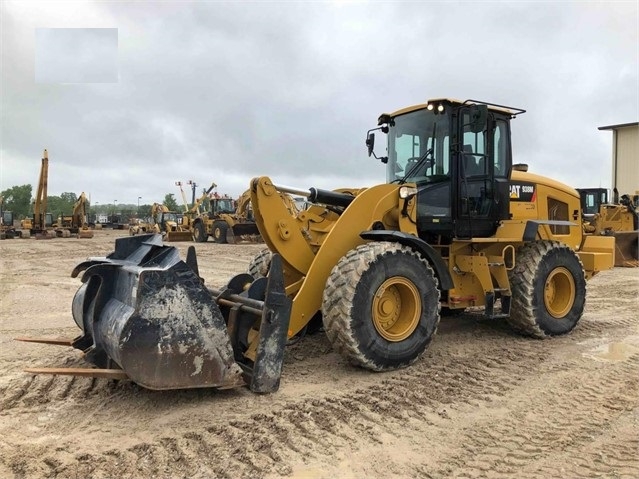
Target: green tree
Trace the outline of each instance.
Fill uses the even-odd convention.
[[[144,204],[139,206],[139,217],[141,218],[150,217],[151,215],[151,211],[152,205],[148,204]]]
[[[178,211],[178,205],[176,200],[174,196],[174,194],[170,193],[165,195],[163,203],[170,211]]]
[[[3,191],[0,194],[4,199],[3,209],[7,211],[12,211],[17,218],[23,218],[30,215],[31,213],[32,186],[29,184],[19,186],[14,186]]]
[[[47,208],[48,212],[50,212],[56,217],[59,215],[69,215],[72,213],[74,204],[78,199],[76,194],[71,192],[65,192],[58,196],[47,196]]]

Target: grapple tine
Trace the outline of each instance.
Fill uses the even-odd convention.
[[[62,375],[69,375],[82,377],[103,378],[107,379],[124,380],[129,378],[121,369],[101,369],[79,368],[25,368],[24,371],[28,373],[37,374]]]
[[[258,393],[269,393],[278,391],[288,331],[292,301],[286,296],[282,263],[280,255],[274,254],[271,261],[268,277],[255,280],[248,274],[239,274],[230,280],[225,290],[210,290],[215,297],[227,321],[229,336],[235,352],[236,362],[244,369],[245,378],[251,390]]]
[[[292,302],[290,298],[286,296],[281,256],[275,253],[272,257],[260,327],[260,335],[250,385],[251,390],[258,393],[271,393],[277,391],[279,387],[290,317]]]
[[[19,337],[18,338],[14,338],[16,341],[55,345],[72,347],[75,339],[55,338],[48,338],[26,337]]]
[[[187,254],[186,263],[193,271],[199,278],[199,271],[196,253],[194,246],[189,246],[187,250]]]

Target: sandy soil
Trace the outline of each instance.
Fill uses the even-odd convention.
[[[66,366],[79,364],[79,352],[67,348],[15,342],[14,336],[75,336],[78,332],[71,317],[71,301],[80,281],[69,277],[71,269],[85,257],[105,255],[112,250],[114,238],[122,232],[99,231],[94,239],[10,240],[0,242],[0,372],[0,477],[68,477],[311,478],[459,478],[639,477],[639,269],[617,269],[601,274],[588,283],[587,311],[575,331],[568,336],[542,341],[519,337],[502,321],[486,321],[474,313],[443,320],[435,340],[421,361],[410,368],[390,373],[377,374],[351,367],[334,352],[322,332],[287,348],[281,390],[275,394],[260,396],[243,389],[228,391],[203,390],[162,392],[147,391],[127,381],[26,375],[21,369],[30,366]],[[197,244],[201,274],[210,285],[221,286],[235,273],[243,271],[262,245],[222,245]],[[183,256],[189,243],[178,243]]]

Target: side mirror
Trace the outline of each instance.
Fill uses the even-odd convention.
[[[375,134],[371,132],[368,136],[365,142],[367,146],[368,154],[369,157],[373,154],[375,141]]]
[[[487,105],[483,104],[477,105],[471,105],[470,110],[470,126],[471,132],[476,133],[482,132],[485,128],[487,123],[488,114],[488,110]]]

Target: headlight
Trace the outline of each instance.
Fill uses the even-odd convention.
[[[404,199],[408,198],[417,194],[417,188],[415,187],[402,186],[399,190],[399,194],[400,198]]]

